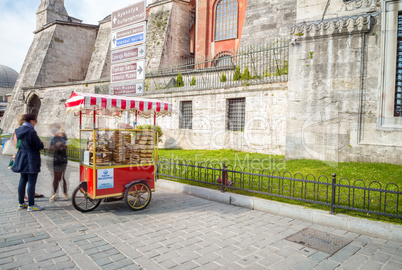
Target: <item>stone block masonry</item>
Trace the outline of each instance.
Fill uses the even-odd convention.
[[[248,45],[254,45],[257,41],[262,43],[270,41],[278,37],[288,36],[288,28],[296,23],[296,12],[297,0],[268,1],[264,0],[248,0],[245,20],[242,33],[241,42],[241,46]]]
[[[372,15],[361,15],[353,17],[346,17],[320,22],[301,23],[296,25],[294,35],[296,41],[290,47],[289,65],[288,100],[286,155],[286,159],[298,159],[303,158],[324,160],[337,162],[346,161],[382,162],[398,164],[402,164],[402,160],[397,158],[402,155],[402,136],[400,131],[396,130],[385,131],[376,129],[377,109],[380,103],[378,96],[381,79],[377,68],[381,66],[380,45],[380,29],[378,13]]]

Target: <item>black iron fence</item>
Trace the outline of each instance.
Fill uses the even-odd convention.
[[[288,78],[289,39],[277,39],[277,40],[262,44],[248,45],[232,51],[223,51],[213,56],[209,57],[185,60],[184,62],[170,64],[170,66],[161,68],[157,70],[150,70],[146,72],[145,91],[150,91],[167,89],[182,90],[196,90],[221,88],[270,83],[287,82]]]
[[[323,175],[318,177],[310,174],[304,176],[300,173],[296,173],[262,170],[236,167],[234,168],[230,165],[188,161],[184,160],[174,160],[161,158],[158,163],[157,176],[167,179],[178,179],[196,182],[220,187],[224,193],[225,190],[240,190],[277,197],[300,201],[327,206],[333,214],[337,208],[398,218],[402,218],[402,204],[401,200],[402,193],[399,188],[395,183],[388,183],[385,186],[377,181],[366,182],[362,180],[351,181],[345,178],[337,179],[336,174],[329,178]]]
[[[383,184],[377,181],[367,182],[359,179],[352,181],[346,178],[337,179],[336,173],[329,178],[323,175],[317,177],[311,174],[304,175],[300,173],[280,172],[276,170],[256,169],[233,167],[224,163],[217,164],[160,158],[158,162],[156,176],[172,180],[185,180],[219,187],[223,192],[227,190],[239,190],[271,196],[327,206],[333,214],[337,208],[391,217],[402,218],[402,192],[397,184],[393,183]],[[71,148],[67,150],[68,159],[72,161],[79,161],[79,149]],[[42,153],[46,156],[53,155],[48,149],[44,149]]]
[[[67,154],[68,160],[79,162],[79,154],[80,150],[75,148],[67,148]],[[45,156],[53,156],[52,150],[51,152],[48,148],[46,148],[42,150],[42,154]],[[83,155],[83,152],[82,153]]]

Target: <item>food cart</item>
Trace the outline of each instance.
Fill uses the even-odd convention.
[[[91,211],[98,207],[102,199],[109,198],[123,198],[130,210],[142,210],[150,203],[153,191],[155,191],[155,168],[158,156],[157,149],[157,135],[155,130],[156,118],[171,115],[172,104],[154,99],[147,99],[136,97],[126,97],[74,92],[65,103],[67,113],[72,113],[79,118],[79,137],[80,183],[73,192],[72,201],[74,208],[82,212]],[[129,114],[135,116],[134,126],[122,123],[116,128],[98,128],[97,123],[97,117],[116,117],[120,119],[125,115],[127,119]],[[153,118],[153,129],[136,129],[137,117]],[[83,117],[90,117],[92,124],[92,128],[83,128]]]

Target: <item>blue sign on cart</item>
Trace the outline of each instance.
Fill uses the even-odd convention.
[[[98,169],[97,172],[97,189],[104,189],[113,188],[114,186],[114,169]]]

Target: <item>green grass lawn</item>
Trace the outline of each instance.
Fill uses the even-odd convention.
[[[321,175],[324,175],[331,179],[333,173],[337,173],[337,179],[346,178],[352,181],[360,179],[366,182],[377,181],[384,184],[393,182],[402,188],[402,166],[398,165],[379,163],[347,162],[326,162],[315,160],[291,160],[285,161],[284,156],[269,155],[265,154],[243,152],[231,150],[187,150],[165,149],[159,149],[159,154],[160,158],[168,158],[189,160],[201,162],[208,162],[216,164],[222,164],[223,160],[226,164],[230,164],[234,168],[237,166],[243,169],[247,167],[251,169],[264,169],[270,171],[276,170],[282,172],[288,171],[293,174],[300,173],[304,175],[311,174],[317,177]]]
[[[402,191],[402,166],[389,164],[354,162],[326,162],[315,160],[293,160],[285,161],[284,156],[279,156],[254,153],[249,153],[231,150],[191,150],[159,149],[160,162],[166,159],[176,160],[171,162],[188,164],[190,162],[207,167],[221,166],[223,161],[230,166],[229,170],[252,172],[267,175],[279,175],[294,178],[331,183],[333,173],[337,173],[337,183],[344,185],[353,185],[378,189],[386,189],[395,191]],[[226,189],[231,192],[309,207],[325,210],[330,210],[328,206],[262,194],[267,193],[295,197],[291,190],[309,190],[311,196],[301,195],[295,195],[307,199],[329,203],[331,199],[331,188],[326,190],[327,198],[319,197],[318,189],[325,190],[327,186],[272,178],[229,173],[229,177],[238,179],[234,186],[250,190],[248,191],[232,189]],[[370,191],[343,187],[339,187],[336,191],[343,196],[335,198],[337,204],[351,207],[368,209],[379,212],[383,211],[386,198],[388,206],[385,212],[396,215],[401,215],[402,207],[402,197],[395,194],[387,194],[387,198],[381,193],[374,190]],[[192,181],[169,177],[164,178],[173,180],[188,184],[201,186],[216,189],[221,189],[215,179],[220,176],[221,172],[207,169],[193,169],[183,166],[170,166],[166,164],[159,167],[162,174],[172,175],[189,179],[193,179]],[[337,208],[335,213],[343,213],[349,215],[381,220],[401,224],[401,219]],[[271,189],[279,186],[285,189]],[[342,198],[351,200],[342,201]],[[353,182],[358,179],[363,180]],[[363,202],[359,206],[358,202]],[[327,176],[318,178],[322,175]]]

